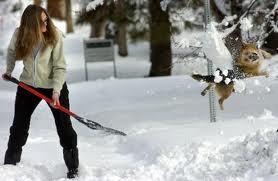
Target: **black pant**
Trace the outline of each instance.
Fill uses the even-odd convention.
[[[31,116],[35,109],[42,99],[36,96],[24,89],[18,86],[15,103],[15,113],[13,123],[10,129],[10,135],[8,143],[8,149],[12,152],[17,152],[21,151],[23,146],[25,145],[27,140],[30,123]],[[54,108],[48,104],[53,114],[58,134],[60,139],[60,143],[63,148],[67,150],[77,148],[77,137],[76,133],[73,128],[71,122],[69,115],[60,111],[60,110]],[[69,109],[69,103],[68,94],[69,94],[66,83],[65,83],[60,93],[60,104],[65,107]],[[51,99],[53,90],[51,89],[33,88]]]

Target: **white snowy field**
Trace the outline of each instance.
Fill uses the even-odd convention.
[[[72,121],[79,137],[80,163],[80,176],[77,180],[105,180],[109,181],[120,180],[160,180],[220,180],[274,180],[278,178],[278,171],[276,166],[278,162],[278,133],[274,132],[278,129],[277,110],[278,80],[273,78],[259,78],[246,80],[247,88],[244,93],[233,95],[225,104],[225,111],[217,111],[217,123],[209,123],[208,98],[200,96],[200,91],[203,85],[186,76],[174,76],[163,78],[146,78],[114,80],[102,80],[69,84],[71,106],[72,110],[85,117],[97,121],[105,126],[118,129],[128,133],[126,137],[107,135],[99,131],[90,130],[73,119]],[[30,135],[22,156],[22,162],[16,166],[0,166],[0,178],[5,181],[16,180],[20,181],[35,180],[64,180],[66,170],[62,157],[62,152],[56,133],[52,116],[46,104],[42,102],[33,115],[30,131]],[[12,121],[15,87],[10,90],[0,90],[1,125],[0,132],[0,160],[3,160],[8,138],[8,130]]]

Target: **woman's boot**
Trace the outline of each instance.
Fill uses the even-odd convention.
[[[7,149],[6,154],[5,152],[4,164],[11,164],[16,165],[16,163],[20,162],[21,158],[22,150],[15,151],[10,149]]]
[[[79,163],[78,152],[78,148],[73,148],[75,149],[63,149],[63,152],[65,163],[68,169],[67,178],[74,178],[78,176],[78,169]]]

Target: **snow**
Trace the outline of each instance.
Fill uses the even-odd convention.
[[[0,34],[3,35],[7,35],[5,36],[0,36],[0,43],[1,41],[0,48],[0,56],[4,54],[5,53],[4,50],[8,45],[9,41],[9,38],[12,36],[13,32],[9,31],[19,25],[19,23],[18,19],[20,18],[20,14],[19,13],[15,13],[11,14],[12,13],[6,13],[10,10],[9,5],[7,2],[0,2]]]
[[[214,73],[215,79],[214,77],[214,82],[217,83],[221,82],[223,79],[223,78],[220,74],[220,70],[216,70]]]
[[[222,70],[228,69],[232,69],[232,58],[226,46],[225,45],[223,40],[224,36],[216,30],[215,25],[215,23],[210,23],[208,26],[207,30],[204,34],[203,38],[199,41],[203,42],[203,50],[207,58],[211,60],[216,68],[220,68]]]
[[[189,75],[194,71],[206,74],[206,65],[201,59],[197,58],[186,64],[189,68],[181,64],[174,64],[172,77],[143,78],[149,72],[149,44],[144,42],[129,45],[129,57],[123,58],[116,55],[116,59],[118,78],[113,77],[113,63],[93,63],[89,65],[89,81],[85,82],[83,46],[83,39],[89,31],[88,27],[82,27],[73,34],[65,36],[65,53],[68,66],[67,80],[70,93],[71,110],[79,115],[97,122],[105,126],[123,131],[129,135],[125,137],[106,134],[100,131],[93,131],[72,118],[73,125],[78,135],[78,146],[80,154],[80,177],[74,180],[83,181],[176,181],[182,180],[197,181],[273,181],[278,179],[278,142],[276,129],[278,128],[277,98],[278,92],[278,55],[269,60],[270,78],[263,77],[249,78],[241,81],[235,80],[236,92],[224,103],[225,111],[220,111],[217,104],[217,122],[209,123],[208,97],[201,97],[200,92],[206,85],[193,80]],[[33,114],[30,128],[30,134],[26,145],[23,150],[22,161],[16,166],[2,165],[12,121],[16,86],[0,79],[0,113],[1,117],[0,138],[0,181],[66,181],[66,169],[53,118],[47,104],[42,101]],[[214,32],[208,35],[216,44],[211,47],[207,46],[208,56],[211,52],[213,57],[223,53],[222,46],[216,38],[221,36]],[[183,37],[184,47],[191,43],[192,37],[202,33],[184,32]],[[19,61],[14,72],[14,76],[18,77],[23,64]],[[4,72],[5,57],[0,55],[0,71]],[[225,52],[222,56],[228,60],[229,56]],[[59,28],[63,30],[64,23],[59,23]],[[10,32],[13,28],[7,28],[4,32]],[[10,38],[8,33],[5,41]]]
[[[88,5],[86,7],[86,11],[95,10],[97,6],[103,5],[104,1],[105,0],[93,0],[92,2],[88,3]]]
[[[170,0],[164,0],[160,2],[161,9],[164,11],[166,11],[168,4],[172,1]]]
[[[246,85],[243,80],[234,79],[234,88],[236,93],[241,93],[245,90],[246,86]]]
[[[241,30],[246,31],[250,30],[253,26],[252,21],[251,23],[249,19],[245,17],[246,18],[241,19],[240,22],[241,25],[240,26]]]
[[[200,92],[202,85],[186,76],[175,76],[165,78],[108,80],[74,83],[69,85],[71,104],[72,110],[81,115],[97,121],[103,125],[118,129],[128,133],[127,137],[112,136],[106,135],[99,131],[92,131],[74,120],[72,120],[79,137],[79,143],[81,171],[79,180],[202,180],[206,179],[211,180],[250,180],[254,178],[267,177],[277,173],[275,164],[277,164],[277,146],[275,129],[278,125],[277,118],[277,102],[274,101],[277,94],[278,85],[276,80],[270,80],[262,77],[258,79],[251,79],[247,81],[247,88],[253,91],[253,94],[235,94],[225,104],[225,112],[218,112],[218,122],[209,124],[207,98],[200,97]],[[65,169],[62,158],[62,153],[55,130],[52,116],[45,103],[41,103],[33,116],[28,142],[24,149],[22,161],[19,166],[0,166],[1,180],[7,180],[18,177],[27,180],[63,180]],[[2,146],[0,152],[3,158],[8,136],[8,129],[11,123],[15,86],[8,91],[0,90],[1,107],[2,123],[0,131],[1,138],[0,142]],[[267,92],[264,87],[270,87],[271,91]]]
[[[278,1],[276,0],[274,7],[271,11],[267,16],[274,15],[278,8]],[[274,32],[278,32],[278,26],[277,22],[276,22],[272,20],[271,23],[272,26],[274,30]]]
[[[231,14],[230,10],[231,6],[231,4],[230,6],[231,2],[226,0],[214,0],[215,3],[219,10],[226,15],[230,15]]]

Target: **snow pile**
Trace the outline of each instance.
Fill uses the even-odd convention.
[[[105,174],[101,176],[100,180],[131,181],[150,181],[154,180],[161,181],[186,180],[207,180],[211,181],[246,180],[255,180],[273,174],[278,173],[276,166],[278,162],[278,141],[277,139],[278,133],[276,132],[266,130],[264,131],[259,131],[253,134],[238,138],[225,145],[219,146],[208,143],[197,143],[181,146],[177,146],[161,153],[157,158],[155,163],[148,165],[143,165],[135,169],[130,169],[125,171],[121,170],[113,170],[108,173],[101,172]]]
[[[51,179],[51,175],[48,171],[46,167],[42,165],[38,166],[22,164],[16,165],[18,166],[8,165],[0,166],[1,180],[4,181],[48,181]]]
[[[205,32],[202,40],[201,40],[203,43],[203,50],[208,59],[210,59],[213,63],[213,64],[216,68],[225,69],[232,69],[232,58],[227,48],[224,43],[223,38],[223,37],[216,29],[214,25],[214,23],[212,23],[208,25],[208,29],[207,32]]]
[[[263,180],[271,175],[278,174],[277,166],[278,162],[278,132],[272,131],[266,129],[243,137],[239,137],[235,138],[226,144],[221,145],[213,144],[209,142],[204,142],[187,144],[176,146],[162,150],[158,155],[154,161],[142,160],[141,163],[134,163],[134,168],[114,168],[104,167],[94,168],[87,166],[81,166],[80,171],[80,176],[77,180],[122,181],[168,181],[189,180],[200,181],[204,180],[211,181],[225,181],[238,180],[243,181]],[[57,181],[67,180],[63,176],[51,175],[51,169],[41,165],[31,165],[24,163],[17,166],[4,165],[0,167],[1,180],[6,181],[16,180],[25,181],[37,180],[38,181],[46,181],[50,180]],[[55,167],[62,172],[61,168]],[[141,147],[139,150],[143,150]]]

